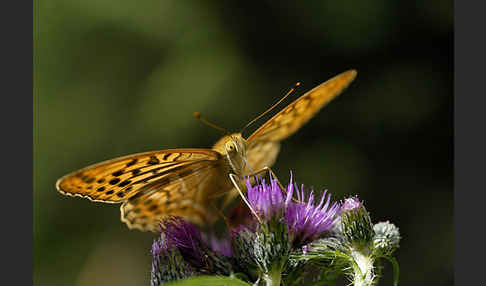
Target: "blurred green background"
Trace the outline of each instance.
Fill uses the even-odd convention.
[[[149,252],[154,235],[130,230],[120,222],[119,206],[94,203],[84,199],[63,197],[55,191],[55,180],[67,173],[96,162],[131,153],[177,147],[209,147],[222,135],[192,117],[193,111],[199,111],[210,120],[235,132],[275,102],[298,80],[303,84],[287,103],[323,81],[350,68],[358,69],[358,76],[347,91],[331,103],[296,134],[283,142],[282,151],[274,167],[282,181],[287,181],[292,168],[298,182],[320,190],[327,187],[337,201],[355,193],[364,201],[375,222],[389,220],[399,226],[402,236],[401,247],[396,254],[401,266],[401,285],[452,285],[453,229],[452,117],[453,107],[453,1],[398,1],[384,0],[362,1],[181,1],[151,0],[141,1],[87,0],[81,1],[43,0],[35,3],[35,43],[34,150],[34,285],[148,285],[151,261]],[[391,268],[388,264],[381,285],[391,285]]]

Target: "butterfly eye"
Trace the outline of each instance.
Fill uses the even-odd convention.
[[[236,147],[234,143],[232,142],[228,142],[226,145],[227,152],[228,151],[235,151]]]

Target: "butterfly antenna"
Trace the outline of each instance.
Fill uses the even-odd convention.
[[[248,127],[258,120],[264,116],[269,112],[275,108],[277,106],[295,90],[301,83],[299,82],[297,82],[281,99],[264,112],[258,116],[254,119],[244,126],[240,132],[241,133]]]
[[[202,116],[199,112],[195,112],[194,111],[193,116],[201,121],[205,124],[211,127],[224,132],[226,136],[227,135],[230,134],[227,130],[222,127],[210,122],[204,118]]]

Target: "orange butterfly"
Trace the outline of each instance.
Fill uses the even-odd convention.
[[[95,164],[69,174],[59,179],[56,183],[57,190],[64,195],[84,197],[96,202],[113,203],[121,203],[121,220],[127,224],[129,228],[136,228],[143,231],[159,231],[158,223],[168,215],[180,216],[199,225],[211,224],[218,218],[218,214],[211,207],[215,197],[221,198],[216,204],[223,205],[239,194],[235,184],[239,184],[238,180],[249,174],[254,170],[259,173],[273,165],[280,149],[280,141],[291,135],[312,118],[319,110],[340,93],[353,81],[357,74],[356,70],[350,70],[336,76],[314,88],[287,106],[265,123],[245,140],[240,133],[234,133],[223,137],[215,143],[212,149],[172,149],[140,153],[121,157]]]

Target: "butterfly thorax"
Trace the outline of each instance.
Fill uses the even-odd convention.
[[[241,133],[234,133],[223,137],[215,143],[212,149],[224,155],[229,166],[231,171],[237,175],[242,176],[246,166],[246,140],[242,137]]]

